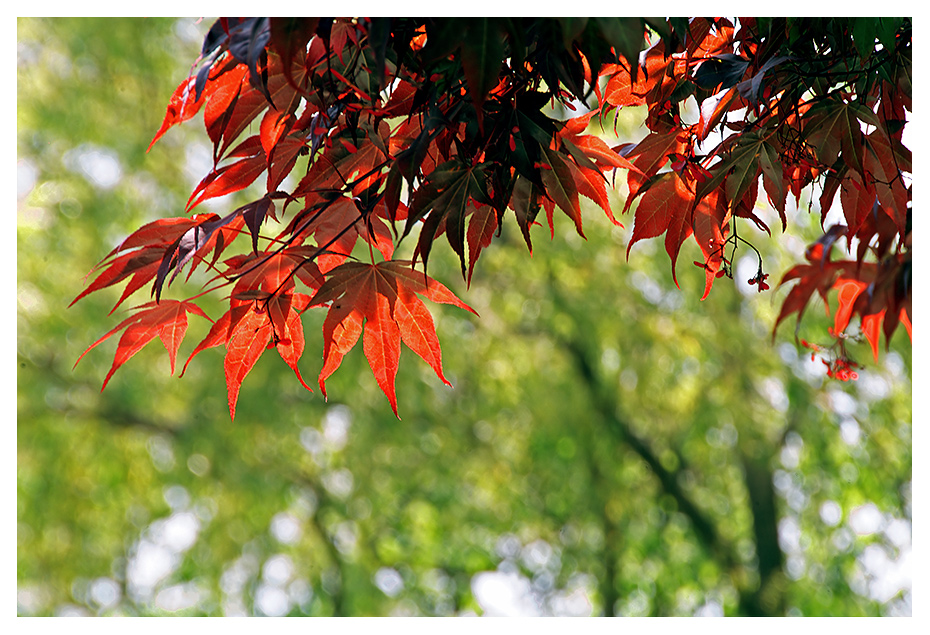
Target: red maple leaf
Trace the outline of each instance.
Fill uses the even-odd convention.
[[[195,98],[195,77],[188,77],[178,86],[170,99],[163,122],[147,149],[148,152],[170,127],[193,118],[199,111],[204,102],[206,94],[201,94],[199,100]]]
[[[150,302],[135,308],[138,312],[119,324],[89,347],[75,362],[75,367],[89,351],[119,331],[125,329],[117,348],[112,366],[103,383],[102,391],[117,369],[139,351],[156,336],[160,338],[168,351],[173,375],[178,349],[187,331],[187,312],[193,312],[209,320],[210,318],[196,305],[189,301],[163,300],[159,302]]]
[[[467,279],[467,283],[470,284],[474,267],[483,249],[488,247],[498,229],[498,220],[496,212],[491,206],[473,203],[474,210],[471,214],[471,219],[468,227],[467,236],[469,251],[469,263]]]
[[[268,164],[259,136],[255,135],[245,140],[230,153],[230,157],[243,157],[238,160],[210,172],[196,187],[190,196],[186,206],[188,211],[206,200],[235,192],[244,189],[254,182],[262,172],[266,170]]]
[[[194,356],[206,349],[224,344],[227,349],[224,365],[231,419],[235,418],[236,406],[242,382],[264,352],[271,345],[276,347],[280,356],[294,371],[301,384],[308,390],[312,390],[304,381],[299,371],[297,364],[304,350],[305,340],[300,315],[309,305],[309,295],[298,293],[288,293],[270,297],[266,294],[260,298],[253,299],[259,292],[247,292],[231,298],[231,309],[217,320],[203,341],[194,349],[182,370],[183,375]]]
[[[323,328],[324,342],[324,365],[319,377],[319,384],[325,396],[325,381],[338,367],[343,357],[356,343],[364,329],[363,350],[379,385],[388,398],[396,416],[397,408],[394,381],[398,367],[401,341],[428,363],[444,383],[449,384],[442,373],[440,348],[432,318],[417,294],[436,302],[451,304],[475,313],[444,286],[413,268],[413,262],[392,260],[374,264],[348,262],[329,272],[327,279],[310,302],[310,306],[331,303]]]
[[[111,313],[131,294],[143,286],[155,276],[166,250],[191,227],[216,217],[205,215],[193,218],[169,218],[156,220],[143,226],[128,237],[94,268],[106,267],[89,286],[72,301],[69,307],[91,292],[120,283],[131,276],[128,284]]]
[[[388,211],[383,201],[379,202],[369,214],[363,214],[355,200],[347,197],[340,197],[328,205],[311,224],[307,234],[313,235],[319,245],[328,245],[326,254],[320,255],[317,261],[323,270],[329,270],[342,263],[350,255],[360,236],[380,252],[386,259],[390,259],[394,250],[393,236],[391,230],[385,222],[388,218]],[[292,223],[292,227],[303,218],[302,214]],[[405,208],[402,207],[400,216],[404,217]],[[307,209],[308,213],[313,211],[312,207]]]
[[[705,288],[702,300],[707,297],[723,261],[723,248],[729,232],[729,217],[719,188],[712,191],[695,205],[695,181],[687,181],[675,172],[662,173],[643,194],[635,212],[633,234],[627,250],[628,256],[632,245],[640,240],[659,236],[665,233],[665,246],[671,261],[673,279],[678,286],[675,268],[679,252],[684,241],[693,235],[704,256],[703,266],[706,274]]]

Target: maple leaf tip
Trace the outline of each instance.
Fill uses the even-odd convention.
[[[300,374],[299,370],[295,367],[294,366],[294,370],[297,377],[302,386],[308,390],[308,391],[313,392],[312,388],[305,382]]]

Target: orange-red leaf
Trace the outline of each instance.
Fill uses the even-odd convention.
[[[467,237],[469,249],[468,284],[470,284],[475,264],[482,250],[489,245],[498,227],[497,213],[491,206],[478,204],[471,214],[471,219],[468,226]]]
[[[838,306],[834,318],[834,333],[838,334],[843,332],[847,327],[852,314],[855,303],[861,292],[867,288],[868,284],[860,280],[847,278],[840,278],[833,285],[837,292],[837,296]]]
[[[224,367],[228,393],[228,401],[231,417],[234,421],[237,401],[242,381],[253,367],[265,349],[271,336],[271,324],[266,314],[258,312],[254,306],[244,306],[240,318],[232,324],[226,343],[227,351],[224,361]]]
[[[578,234],[584,237],[582,226],[580,203],[578,197],[578,190],[567,162],[558,152],[543,148],[542,159],[545,166],[549,168],[541,170],[542,182],[546,189],[546,193],[551,200],[559,206],[574,223]],[[548,219],[552,236],[554,236],[554,227],[551,206],[547,206]]]
[[[572,175],[579,194],[583,195],[597,203],[605,212],[610,221],[615,225],[623,227],[621,223],[616,219],[610,206],[606,187],[607,183],[600,171],[577,166],[573,161],[566,161],[565,163]]]
[[[106,287],[111,286],[131,277],[121,296],[111,310],[111,314],[131,294],[143,286],[155,276],[167,247],[159,246],[138,250],[121,255],[109,262],[107,267],[91,284],[72,301],[69,307],[88,294]]]
[[[429,364],[440,379],[447,385],[452,385],[443,375],[441,364],[441,352],[433,320],[427,308],[411,290],[402,285],[397,285],[397,300],[394,304],[394,318],[397,323],[402,340],[406,345]]]
[[[345,145],[338,143],[327,149],[324,154],[316,159],[293,193],[294,198],[305,196],[315,191],[340,189],[362,176],[369,175],[355,186],[362,188],[369,187],[380,174],[381,168],[385,166],[387,158],[375,142],[370,139],[360,139],[356,152],[351,152]],[[383,122],[378,131],[379,135],[387,130],[387,124]]]
[[[212,172],[200,182],[191,195],[185,209],[192,209],[207,199],[221,196],[244,189],[254,182],[267,166],[266,158],[262,153],[254,156],[244,158]]]
[[[160,128],[155,135],[147,149],[147,153],[165,133],[171,127],[195,116],[205,101],[205,95],[201,94],[199,100],[195,100],[195,77],[190,77],[182,81],[170,98],[165,117]]]
[[[222,157],[251,122],[271,106],[262,92],[250,85],[246,64],[241,64],[232,70],[221,75],[214,81],[219,83],[213,96],[208,98],[204,119],[209,134],[215,145],[215,158]],[[306,72],[301,60],[295,60],[292,69],[293,84],[283,73],[283,66],[278,56],[269,54],[268,77],[267,87],[275,108],[281,112],[294,112],[301,95],[294,87],[294,83],[299,85],[303,83]],[[212,82],[208,82],[205,91],[210,91]]]
[[[409,261],[386,261],[374,265],[355,262],[348,262],[330,271],[327,280],[309,302],[310,306],[331,303],[324,325],[324,365],[319,377],[320,386],[325,395],[325,381],[339,365],[343,357],[358,342],[359,334],[363,332],[363,350],[379,386],[388,398],[396,416],[397,408],[394,382],[399,361],[401,341],[428,363],[443,382],[448,383],[442,372],[440,348],[431,316],[415,294],[422,295],[434,301],[453,304],[472,311],[440,283],[415,270]]]
[[[693,234],[704,255],[705,281],[705,287],[702,300],[706,299],[716,278],[716,274],[720,269],[723,261],[725,241],[729,233],[729,225],[730,215],[718,188],[706,196],[697,204],[693,212]]]
[[[892,218],[899,232],[903,236],[906,230],[908,193],[900,172],[905,168],[899,164],[898,157],[893,153],[888,139],[881,130],[875,130],[866,139],[868,143],[864,159],[864,169],[871,175],[874,182],[875,191],[884,211]]]
[[[862,317],[861,324],[861,329],[868,341],[872,350],[874,359],[877,364],[879,352],[878,350],[880,334],[879,330],[885,315],[887,309],[883,309],[878,313]]]
[[[261,121],[259,134],[262,146],[269,161],[271,160],[276,146],[281,139],[289,132],[295,121],[294,115],[286,112],[282,112],[270,107],[265,113]]]
[[[302,378],[297,364],[305,349],[305,340],[302,321],[300,317],[302,312],[309,304],[309,296],[299,293],[287,294],[273,298],[269,304],[269,311],[274,331],[276,349],[281,357],[295,373],[301,384],[308,390],[313,391]],[[283,317],[280,321],[275,319],[275,309],[283,304]],[[279,325],[283,325],[283,329]]]
[[[396,416],[397,408],[395,388],[395,379],[399,361],[401,336],[399,325],[393,315],[392,303],[387,295],[383,295],[380,288],[371,300],[374,310],[367,318],[363,336],[363,350],[378,384],[387,397]]]
[[[644,184],[650,176],[654,176],[667,163],[669,154],[682,152],[685,148],[685,144],[679,131],[673,130],[666,133],[652,133],[646,137],[634,146],[624,150],[624,156],[632,161],[639,171],[629,171],[627,176],[629,193],[624,211],[628,209]]]
[[[177,351],[187,331],[187,313],[191,311],[207,319],[210,319],[198,306],[188,301],[163,300],[159,302],[150,302],[135,308],[138,312],[126,319],[90,346],[75,362],[75,367],[89,351],[119,331],[125,329],[121,337],[115,354],[113,363],[102,385],[102,391],[116,370],[133,356],[155,337],[159,337],[169,353],[172,374],[174,373]]]
[[[225,344],[227,351],[224,361],[224,366],[231,419],[235,418],[236,406],[242,382],[271,342],[275,345],[281,358],[292,368],[301,384],[308,390],[312,390],[302,378],[297,364],[304,351],[305,341],[300,315],[309,305],[309,296],[299,293],[289,293],[260,299],[246,300],[233,297],[230,310],[217,320],[205,338],[193,351],[185,364],[182,375],[195,355],[208,348]]]
[[[661,236],[669,227],[669,223],[673,216],[680,216],[689,206],[690,198],[682,180],[672,171],[661,176],[643,195],[639,202],[634,215],[633,233],[627,249],[627,259],[633,245],[640,240]]]
[[[850,172],[840,185],[840,199],[847,226],[847,237],[851,238],[856,235],[869,215],[873,212],[877,199],[875,189],[871,183],[863,183],[858,173]]]
[[[319,375],[319,385],[324,396],[326,396],[325,381],[340,365],[345,355],[354,347],[362,333],[363,327],[363,315],[348,305],[331,307],[324,321],[323,327],[324,349],[323,357],[324,363]]]
[[[237,294],[252,290],[261,290],[269,296],[282,294],[295,288],[295,280],[299,280],[312,290],[316,290],[322,282],[322,274],[314,261],[309,258],[317,250],[310,246],[296,246],[274,252],[231,258],[225,262],[231,267],[224,273],[227,277],[237,280],[232,293]]]

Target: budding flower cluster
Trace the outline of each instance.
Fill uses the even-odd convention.
[[[848,359],[839,358],[830,363],[825,360],[821,361],[828,367],[827,376],[843,381],[855,380],[858,379],[858,373],[852,370],[859,365]]]
[[[843,354],[830,361],[823,359],[820,360],[827,368],[827,376],[843,381],[857,380],[859,376],[854,369],[861,366]],[[815,360],[817,354],[829,350],[822,346],[802,339],[800,341],[801,345],[812,350],[811,355],[811,361]]]
[[[764,274],[760,270],[755,277],[748,280],[748,284],[754,285],[758,283],[758,291],[761,292],[769,289],[771,287],[765,281],[769,276],[769,274]]]

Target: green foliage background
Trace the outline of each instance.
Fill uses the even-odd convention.
[[[438,615],[484,613],[663,615],[722,614],[882,615],[910,613],[911,471],[911,348],[902,328],[877,366],[864,344],[855,349],[867,367],[854,384],[825,381],[822,367],[797,351],[785,326],[772,344],[770,330],[783,292],[757,294],[746,283],[758,263],[747,253],[734,285],[719,281],[707,302],[698,302],[704,275],[683,253],[676,290],[661,245],[647,240],[625,256],[630,229],[615,228],[589,207],[585,242],[564,221],[552,243],[538,232],[531,259],[513,224],[479,262],[471,290],[461,285],[453,255],[437,249],[430,271],[482,314],[480,319],[446,306],[435,310],[450,390],[407,350],[397,378],[401,422],[394,418],[358,349],[328,382],[329,402],[302,389],[282,360],[267,354],[244,382],[235,423],[229,422],[220,349],[203,353],[182,380],[169,376],[167,355],[152,344],[119,371],[103,394],[98,391],[116,343],[108,342],[71,370],[81,352],[122,318],[106,315],[120,292],[94,294],[68,309],[85,273],[128,233],[156,217],[181,215],[188,194],[210,165],[202,125],[195,121],[172,131],[146,154],[168,98],[195,59],[206,24],[166,19],[20,19],[18,23],[17,609],[20,614],[145,614]],[[776,279],[817,235],[819,214],[804,202],[792,221],[798,233],[765,240],[752,227],[740,228],[762,251]],[[320,316],[307,314],[303,375],[312,378],[320,367]],[[634,138],[644,115],[634,110],[620,119],[619,135]],[[207,332],[205,320],[192,322],[182,356]],[[491,592],[507,584],[517,599],[503,606]],[[809,329],[823,328],[812,309]]]

